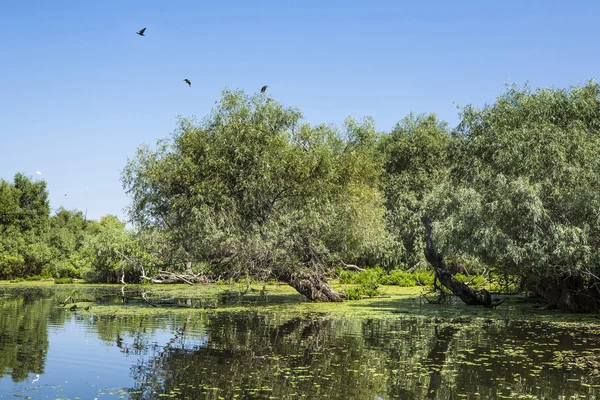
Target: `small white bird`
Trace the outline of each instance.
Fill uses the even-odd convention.
[[[39,171],[36,171],[36,174],[41,175],[43,174]]]
[[[40,375],[38,374],[36,374],[36,379],[32,380],[32,383],[34,383],[38,381],[40,377]]]

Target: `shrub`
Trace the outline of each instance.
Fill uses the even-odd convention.
[[[399,270],[395,270],[390,272],[390,274],[386,276],[382,279],[382,284],[391,285],[396,285],[402,287],[408,287],[415,286],[417,283],[414,274],[404,271]]]
[[[66,264],[61,265],[58,271],[58,277],[61,278],[77,278],[80,276],[80,272],[73,265],[64,263]]]
[[[69,284],[73,283],[73,279],[71,278],[65,277],[67,278],[59,278],[55,279],[54,283],[57,284]]]
[[[415,280],[418,285],[429,286],[433,286],[434,276],[434,272],[424,268],[420,268],[422,269],[415,270],[413,273],[414,278],[415,276]]]
[[[380,294],[377,288],[377,284],[373,284],[372,282],[367,282],[369,283],[362,284],[352,287],[345,289],[346,295],[348,300],[358,300],[362,299],[362,296],[376,296]]]

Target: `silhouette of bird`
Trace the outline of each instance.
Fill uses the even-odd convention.
[[[261,93],[264,93],[268,87],[268,85],[266,85],[261,88]]]
[[[146,27],[144,27],[144,28],[137,32],[136,33],[141,36],[145,36],[144,33],[146,29]]]
[[[191,88],[191,81],[188,79],[184,79],[185,84],[186,82]]]

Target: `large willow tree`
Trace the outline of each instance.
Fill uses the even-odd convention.
[[[600,85],[591,82],[583,86],[566,89],[541,89],[536,91],[511,87],[491,105],[480,109],[466,107],[457,135],[460,144],[455,155],[454,183],[437,188],[435,195],[430,197],[430,211],[436,215],[434,229],[445,254],[470,254],[502,273],[519,277],[524,287],[536,293],[558,308],[571,311],[598,311],[600,307]]]
[[[132,198],[131,217],[142,229],[152,228],[161,232],[169,244],[170,269],[184,269],[202,265],[212,274],[234,277],[276,278],[287,282],[311,300],[340,300],[342,296],[330,288],[324,277],[324,269],[337,263],[353,261],[374,253],[386,240],[385,217],[382,197],[378,191],[379,170],[374,158],[375,131],[370,119],[361,124],[349,119],[342,133],[328,126],[311,127],[303,122],[299,110],[285,107],[263,94],[249,96],[240,91],[225,91],[215,109],[200,123],[182,118],[171,140],[160,141],[155,151],[146,146],[139,148],[136,157],[129,161],[123,173],[124,187]]]

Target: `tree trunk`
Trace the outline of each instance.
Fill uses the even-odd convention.
[[[425,227],[426,235],[426,247],[424,251],[425,257],[433,268],[436,276],[441,284],[468,305],[481,305],[487,308],[494,307],[491,296],[487,290],[476,291],[470,288],[465,284],[455,279],[449,270],[442,255],[437,252],[433,239],[433,235],[430,218],[425,216],[421,219]]]
[[[281,276],[280,280],[287,283],[303,295],[310,301],[337,302],[343,301],[346,296],[342,293],[337,293],[328,283],[324,276],[319,273],[308,273],[304,273],[290,274],[286,276]]]
[[[561,276],[541,278],[533,282],[529,282],[528,286],[539,296],[547,302],[550,307],[558,309],[562,311],[578,313],[594,313],[600,311],[600,292],[597,288],[598,281],[594,280],[589,282],[581,276],[565,274]]]

